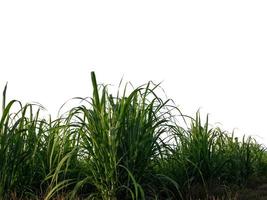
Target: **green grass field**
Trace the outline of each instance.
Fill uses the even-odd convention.
[[[0,116],[0,199],[46,199],[91,199],[114,200],[154,200],[179,199],[183,200],[206,199],[220,200],[225,199],[267,199],[267,155],[265,147],[250,137],[237,138],[233,133],[209,125],[208,117],[202,120],[198,111],[194,117],[183,115],[171,100],[165,100],[158,96],[160,87],[151,82],[136,88],[125,86],[123,91],[114,96],[108,91],[108,85],[98,85],[93,71],[91,75],[93,93],[89,99],[79,99],[82,103],[66,112],[56,119],[44,115],[43,109],[40,105],[28,104],[24,105],[19,101],[13,100],[6,103],[6,86],[3,92],[2,109]]]

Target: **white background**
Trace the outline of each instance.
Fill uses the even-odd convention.
[[[169,97],[175,101],[183,113],[193,115],[199,108],[203,114],[210,113],[211,123],[220,122],[223,128],[231,131],[237,127],[236,134],[252,134],[267,145],[267,100],[266,91],[267,81],[265,69],[267,65],[267,6],[266,1],[238,1],[232,0],[214,1],[156,1],[125,1],[67,1],[47,0],[43,1],[33,0],[8,1],[0,0],[0,90],[8,80],[8,97],[28,102],[36,101],[41,103],[54,115],[65,101],[72,97],[79,96],[83,97],[91,95],[90,71],[95,70],[99,82],[117,86],[122,76],[136,86],[151,80],[158,82],[163,81],[162,86]]]

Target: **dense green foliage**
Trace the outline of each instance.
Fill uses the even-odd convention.
[[[30,104],[22,105],[20,101],[12,100],[6,104],[6,86],[3,93],[3,104],[0,119],[0,199],[56,199],[63,195],[65,199],[101,199],[105,200],[128,199],[192,199],[201,198],[205,199],[219,191],[219,195],[225,195],[229,193],[227,185],[245,186],[250,179],[265,176],[267,172],[267,155],[264,147],[259,144],[251,137],[240,139],[218,127],[210,128],[207,117],[205,124],[201,123],[200,113],[197,113],[195,119],[182,115],[178,109],[168,100],[164,101],[157,94],[158,86],[150,82],[128,92],[126,85],[122,95],[118,92],[117,97],[110,94],[107,86],[98,86],[94,72],[91,73],[93,92],[91,99],[82,99],[82,104],[71,109],[55,120],[43,116],[42,112],[43,108],[39,105]],[[177,118],[190,122],[189,127],[183,126],[178,122]]]

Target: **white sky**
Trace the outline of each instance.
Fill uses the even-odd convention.
[[[261,137],[260,141],[267,144],[267,98],[266,91],[267,81],[265,69],[267,65],[267,1],[239,1],[231,0],[215,1],[156,1],[137,1],[91,1],[47,0],[43,1],[33,0],[6,1],[0,0],[0,91],[4,88],[5,82],[8,81],[8,99],[17,99],[27,102],[37,101],[44,105],[54,115],[63,103],[71,97],[79,96],[83,97],[91,95],[90,71],[95,70],[99,82],[117,85],[124,74],[124,80],[130,81],[136,86],[151,80],[157,82],[164,81],[162,85],[168,96],[174,100],[183,113],[193,115],[200,107],[203,114],[210,113],[211,122],[220,122],[224,128],[230,131],[238,127],[237,134],[249,134]]]

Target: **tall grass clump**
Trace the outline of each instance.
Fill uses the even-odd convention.
[[[39,116],[39,109],[34,115],[33,110],[33,105],[27,104],[29,105],[22,106],[21,102],[14,100],[5,105],[6,93],[6,86],[3,95],[3,102],[0,125],[0,194],[0,198],[8,198],[11,192],[22,194],[34,188],[35,182],[34,177],[41,175],[31,166],[33,166],[38,153],[39,153],[38,148],[40,140],[39,134],[42,132],[43,124],[41,121],[39,124],[38,114]],[[19,108],[19,111],[11,113],[11,109],[16,103]]]
[[[219,190],[223,193],[226,192],[225,186],[234,184],[239,185],[245,185],[251,176],[262,174],[262,170],[260,170],[260,165],[266,166],[264,159],[266,156],[266,152],[264,147],[258,144],[255,140],[249,137],[246,140],[245,135],[241,140],[233,136],[235,135],[224,131],[217,127],[213,128],[209,128],[208,117],[206,118],[206,122],[202,124],[199,112],[197,112],[196,117],[191,119],[191,128],[185,129],[178,125],[175,125],[172,130],[175,143],[174,148],[171,148],[168,156],[161,160],[160,170],[179,184],[186,197],[191,198],[196,198],[201,195],[204,198],[208,198],[210,192],[214,190]]]
[[[167,103],[161,100],[154,92],[157,86],[151,83],[134,89],[130,94],[126,96],[126,87],[122,96],[113,97],[108,91],[107,86],[98,87],[94,73],[92,73],[93,96],[90,100],[88,106],[80,106],[72,109],[69,116],[72,120],[81,139],[79,148],[82,154],[85,178],[76,184],[77,188],[88,184],[92,185],[95,191],[89,195],[104,199],[145,199],[145,189],[149,188],[148,184],[151,180],[153,165],[160,155],[162,144],[160,138],[167,128],[167,119],[168,111],[164,109]]]
[[[67,166],[74,163],[67,163],[70,161],[66,157],[72,152],[77,142],[71,138],[69,133],[66,128],[66,124],[62,124],[62,119],[58,119],[54,121],[40,117],[40,113],[43,108],[39,105],[30,104],[22,105],[21,101],[13,100],[6,105],[5,106],[6,96],[6,86],[3,95],[3,102],[0,125],[0,199],[9,199],[12,197],[17,198],[34,197],[43,196],[47,193],[51,193],[50,189],[59,180],[59,176],[64,180],[69,177],[64,177],[64,169],[66,170]],[[18,111],[12,111],[12,107],[16,107]]]

